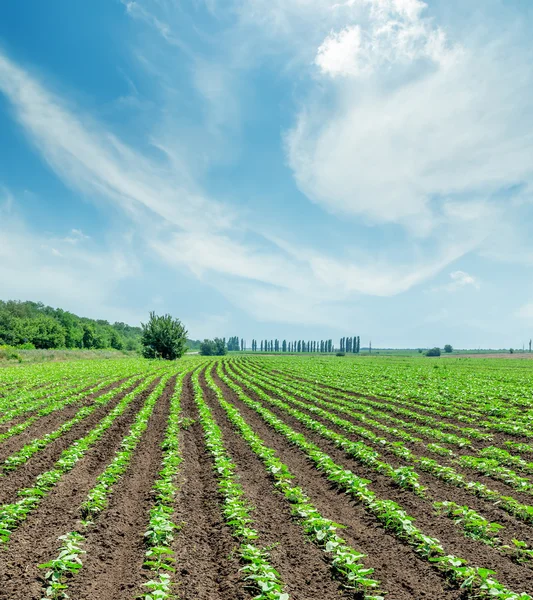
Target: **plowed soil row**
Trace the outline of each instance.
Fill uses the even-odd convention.
[[[42,450],[38,452],[27,462],[14,471],[4,473],[1,478],[0,495],[0,504],[14,501],[17,490],[31,486],[36,477],[41,473],[51,468],[62,452],[76,440],[84,436],[116,406],[125,395],[136,387],[139,382],[137,382],[119,394],[104,406],[99,407],[88,417],[76,425],[69,431],[52,442]],[[134,409],[130,404],[122,418]],[[32,439],[40,436],[35,431]]]
[[[368,515],[361,506],[356,504],[346,495],[337,491],[313,465],[300,450],[294,447],[282,436],[278,434],[263,421],[259,415],[239,400],[235,393],[214,374],[215,383],[222,389],[226,398],[238,408],[245,419],[269,446],[275,449],[278,455],[296,477],[295,483],[301,486],[324,516],[347,527],[341,533],[347,542],[367,555],[364,564],[375,569],[374,576],[382,581],[384,590],[395,600],[430,599],[457,600],[463,597],[462,593],[449,587],[446,581],[426,562],[421,559],[408,547],[403,545],[393,536],[387,533],[372,516]],[[256,400],[252,391],[246,390],[249,396]]]
[[[516,490],[511,486],[501,481],[479,473],[475,470],[464,468],[456,462],[446,457],[432,455],[422,444],[404,443],[407,447],[420,456],[428,456],[435,459],[443,466],[450,466],[457,472],[461,474],[468,480],[475,480],[504,495],[513,497],[524,504],[533,504],[533,496]],[[390,441],[399,441],[395,437],[358,421],[349,415],[340,411],[334,404],[326,408],[320,405],[319,407],[332,413],[339,417],[356,425],[362,426]],[[371,447],[374,446],[356,434],[350,433],[326,419],[316,415],[299,406],[297,407],[309,416],[325,425],[330,429],[355,441],[362,441]],[[384,448],[379,448],[380,452],[386,461],[396,467],[409,464]],[[282,391],[278,394],[264,388],[258,380],[255,384],[273,397],[282,400],[286,400]],[[476,452],[455,447],[454,451],[459,455],[468,455],[479,456]],[[290,394],[301,401],[311,405],[309,401],[295,392]],[[434,476],[426,473],[425,476],[430,480],[435,480]]]
[[[464,537],[459,529],[447,518],[436,516],[429,501],[420,498],[411,492],[397,487],[391,479],[361,465],[331,443],[309,429],[285,412],[270,405],[263,403],[271,411],[293,428],[330,455],[337,463],[351,470],[359,476],[372,481],[369,486],[380,498],[393,500],[402,506],[411,516],[415,517],[418,527],[427,534],[439,539],[448,552],[466,559],[472,564],[497,571],[499,580],[514,591],[524,591],[531,588],[532,571],[524,566],[517,565],[488,546]],[[427,483],[431,496],[441,500],[453,499],[449,487],[429,476]],[[390,461],[388,455],[386,461],[397,467],[401,463],[393,456]],[[256,400],[261,401],[251,390],[247,390],[248,395]],[[324,421],[327,426],[334,430],[336,426]],[[237,378],[233,377],[241,385]],[[337,429],[339,433],[345,433]]]
[[[183,460],[180,470],[180,490],[176,500],[176,522],[181,523],[181,528],[178,533],[174,544],[177,572],[175,576],[177,596],[182,600],[245,600],[250,598],[239,576],[240,565],[234,554],[237,543],[224,523],[218,499],[218,491],[211,458],[206,451],[202,427],[198,422],[198,415],[194,399],[190,375],[184,381],[182,401],[182,414],[184,419],[193,419],[194,423],[180,432],[181,453]]]
[[[119,380],[99,390],[80,399],[72,405],[66,407],[55,411],[45,416],[40,418],[21,433],[5,440],[6,441],[0,442],[0,462],[2,462],[11,454],[17,451],[32,440],[39,438],[57,429],[64,423],[75,416],[76,413],[83,407],[92,404],[94,400],[115,388],[119,387],[124,380]],[[25,421],[30,417],[26,416],[20,422]],[[7,431],[10,427],[4,427],[3,431]],[[131,390],[133,386],[129,388]]]
[[[94,485],[97,477],[113,457],[123,438],[127,433],[136,414],[142,406],[146,398],[158,382],[154,381],[152,385],[134,399],[126,411],[114,421],[97,445],[90,449],[71,471],[63,476],[59,483],[41,502],[39,506],[17,530],[12,534],[9,547],[0,549],[0,600],[38,600],[42,597],[41,588],[43,583],[38,565],[55,557],[60,544],[57,540],[58,536],[75,529],[80,515],[79,508],[89,491]],[[41,472],[51,465],[47,464],[41,468]],[[62,439],[62,449],[68,445]],[[30,483],[29,478],[23,485]]]
[[[335,386],[322,383],[316,383],[324,392],[327,396],[328,392],[339,392],[348,396],[361,399],[368,399],[377,402],[383,402],[383,398],[348,390]],[[408,400],[401,402],[393,398],[385,398],[386,401],[419,413],[421,417],[428,416],[435,418],[435,414],[426,409],[418,403],[411,406]],[[499,444],[508,440],[529,443],[530,439],[523,436],[512,436],[492,431],[485,431],[495,436]],[[285,379],[306,384],[310,384],[314,383],[307,379],[296,376],[288,372],[274,370],[270,372],[263,368],[262,371],[266,374],[280,373]],[[471,425],[446,416],[438,417],[444,423],[463,427],[467,427]],[[391,415],[403,418],[401,415],[396,415],[391,412]],[[481,442],[479,447],[484,447]],[[385,406],[382,410],[387,411]]]
[[[100,600],[104,598],[113,598],[113,600],[130,600],[142,592],[142,584],[148,580],[149,572],[142,570],[145,550],[143,535],[146,530],[149,512],[153,505],[154,498],[151,489],[161,466],[162,452],[161,445],[163,441],[168,417],[170,402],[175,383],[175,376],[167,385],[156,405],[126,473],[115,486],[107,508],[97,521],[95,527],[88,530],[85,537],[84,549],[87,553],[84,559],[82,571],[73,580],[69,587],[69,596],[86,600]]]
[[[270,563],[278,570],[285,585],[285,589],[293,600],[322,600],[326,598],[353,598],[353,594],[343,593],[338,584],[333,580],[321,550],[307,540],[298,524],[292,520],[289,504],[275,488],[262,463],[238,434],[234,430],[214,394],[206,385],[203,374],[200,379],[208,403],[223,434],[226,447],[237,468],[236,470],[247,499],[255,508],[253,513],[254,525],[260,535],[259,542],[261,546],[272,546]]]

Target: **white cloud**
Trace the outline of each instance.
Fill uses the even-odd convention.
[[[394,259],[359,258],[351,261],[322,254],[314,250],[265,236],[260,223],[250,222],[226,205],[207,196],[193,178],[184,157],[163,145],[158,146],[166,155],[164,162],[156,162],[126,145],[99,124],[47,90],[25,71],[0,54],[0,88],[11,101],[16,116],[31,141],[58,175],[72,187],[118,205],[131,217],[138,232],[158,255],[179,269],[188,271],[212,285],[244,310],[256,315],[260,305],[262,315],[298,322],[310,322],[313,314],[317,322],[341,322],[342,310],[328,310],[332,302],[347,301],[361,294],[387,296],[400,293],[430,277],[472,247],[460,240],[450,240],[426,253],[422,259],[400,264]],[[53,258],[86,261],[88,269],[106,268],[109,259],[117,277],[130,275],[130,260],[120,255],[90,262],[88,253],[81,254],[82,241],[88,242],[81,230],[74,230],[66,238],[41,241],[63,255]],[[236,282],[245,287],[250,297],[263,299],[254,305],[234,293]],[[49,278],[60,288],[64,275]],[[24,289],[21,279],[10,275]],[[265,285],[273,288],[265,292]]]
[[[363,217],[374,223],[397,223],[413,233],[429,235],[441,224],[453,230],[462,215],[445,206],[451,202],[460,201],[465,211],[470,201],[485,202],[498,192],[522,182],[533,183],[533,110],[527,102],[527,84],[532,83],[528,66],[489,45],[476,53],[466,51],[456,61],[443,65],[394,85],[387,84],[385,75],[379,81],[335,84],[336,102],[310,102],[301,110],[297,123],[287,135],[287,154],[299,188],[313,201],[333,213]]]
[[[61,240],[65,242],[74,245],[91,239],[89,235],[84,234],[82,230],[73,228],[70,232],[69,235]]]
[[[431,288],[431,292],[454,292],[464,288],[470,287],[479,290],[480,288],[480,283],[477,278],[461,270],[456,270],[458,271],[451,272],[449,276],[451,280],[449,283]]]
[[[357,23],[349,24],[339,31],[333,31],[327,36],[318,49],[315,61],[322,73],[334,76],[343,76],[356,77],[372,73],[383,64],[406,63],[421,59],[427,59],[439,63],[450,60],[457,50],[449,48],[444,31],[433,26],[431,21],[420,16],[427,5],[421,2],[408,0],[358,0],[335,6],[336,9],[343,8],[368,7],[368,15],[358,15]],[[366,20],[365,27],[358,24]]]
[[[47,304],[72,310],[83,316],[125,321],[135,324],[140,322],[141,313],[116,304],[116,291],[122,280],[139,275],[137,260],[131,249],[112,248],[107,250],[93,248],[89,251],[73,247],[70,243],[40,235],[33,234],[26,230],[17,215],[13,215],[0,221],[0,287],[2,298],[39,300]]]

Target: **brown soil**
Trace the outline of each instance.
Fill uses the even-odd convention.
[[[10,471],[2,474],[1,479],[2,485],[0,489],[0,503],[14,502],[18,489],[29,487],[39,474],[51,468],[61,454],[71,443],[87,434],[108,413],[116,406],[125,395],[136,387],[139,382],[137,382],[112,399],[104,406],[97,408],[94,412],[71,429],[30,458],[31,459],[14,471]],[[34,438],[39,437],[39,433],[34,431]],[[126,413],[132,411],[131,404]],[[7,447],[11,446],[6,442]]]
[[[393,536],[387,533],[373,517],[367,514],[361,506],[356,504],[346,495],[337,491],[312,464],[301,451],[294,447],[282,436],[273,431],[261,418],[258,414],[239,401],[234,392],[215,376],[215,380],[226,396],[241,412],[243,416],[267,445],[275,449],[279,457],[296,477],[295,483],[303,488],[322,515],[346,526],[341,536],[356,549],[366,554],[365,564],[374,569],[374,576],[382,582],[383,589],[388,592],[388,597],[397,600],[428,599],[457,600],[464,596],[456,590],[450,589],[446,581],[427,562],[422,560],[408,547],[402,544]],[[252,392],[248,395],[255,399]]]
[[[99,600],[103,598],[113,598],[113,600],[130,600],[142,591],[141,584],[148,580],[148,572],[143,573],[142,564],[144,560],[145,546],[143,538],[154,499],[151,490],[161,465],[162,453],[161,444],[164,438],[168,418],[170,399],[174,389],[175,377],[167,385],[150,418],[147,429],[144,433],[126,472],[115,487],[110,499],[108,508],[98,519],[95,527],[88,530],[86,534],[86,541],[83,546],[87,553],[83,561],[83,569],[70,585],[68,593],[73,598],[88,600]]]
[[[298,524],[292,520],[290,505],[275,488],[259,458],[252,452],[244,440],[235,432],[224,411],[220,406],[213,392],[206,386],[202,376],[201,381],[210,407],[223,434],[226,447],[233,461],[247,500],[255,507],[252,516],[255,528],[259,533],[258,546],[271,547],[270,562],[278,570],[285,585],[285,591],[295,600],[322,600],[326,598],[355,598],[352,593],[343,592],[339,585],[333,580],[322,550],[307,540]]]
[[[90,449],[69,473],[65,474],[56,487],[42,500],[40,505],[12,535],[9,546],[0,550],[0,600],[37,600],[41,599],[42,574],[37,565],[56,557],[59,544],[57,540],[58,536],[75,529],[80,515],[79,508],[90,489],[94,486],[96,478],[110,461],[128,430],[136,414],[155,385],[155,381],[150,387],[135,398],[125,412],[117,418],[98,443]]]
[[[4,461],[9,455],[17,451],[25,445],[34,440],[40,438],[49,433],[54,431],[67,421],[74,417],[81,408],[90,404],[99,397],[112,390],[118,387],[125,380],[121,380],[107,386],[98,391],[80,399],[71,405],[55,411],[45,416],[38,419],[22,432],[0,443],[0,463]],[[20,422],[26,421],[29,417],[26,415]],[[6,431],[11,427],[4,427],[2,432]]]
[[[420,498],[411,492],[397,487],[389,478],[361,465],[331,443],[310,430],[298,421],[272,405],[267,405],[268,409],[327,453],[339,464],[353,471],[357,475],[373,482],[368,486],[381,498],[393,500],[402,506],[411,516],[415,517],[418,526],[427,534],[439,538],[447,552],[467,559],[471,564],[495,570],[501,583],[516,591],[525,591],[532,588],[533,574],[529,568],[517,565],[484,544],[465,538],[459,530],[445,517],[437,517],[432,508],[430,501]],[[423,482],[429,484],[428,497],[440,500],[450,500],[449,488],[430,476]],[[396,467],[402,464],[394,455],[384,457],[392,466]],[[333,430],[343,434],[344,432],[329,422],[317,419]],[[355,436],[348,436],[354,440]],[[248,394],[253,397],[253,393]]]
[[[183,460],[180,471],[180,491],[176,500],[176,522],[182,525],[176,536],[174,547],[177,569],[175,577],[177,596],[182,600],[245,600],[251,598],[240,580],[239,571],[240,565],[234,554],[238,544],[225,524],[217,501],[218,495],[217,484],[212,467],[213,463],[205,448],[204,438],[194,401],[190,376],[186,376],[182,401],[182,414],[184,418],[192,418],[196,422],[181,432],[181,452]]]
[[[380,403],[384,402],[382,398],[361,394],[357,392],[344,390],[338,387],[324,384],[318,384],[321,391],[310,389],[308,390],[322,400],[337,400],[330,392],[341,392],[362,402],[366,399]],[[523,436],[510,435],[481,427],[479,429],[484,433],[490,433],[492,440],[473,440],[473,448],[481,448],[491,445],[505,447],[504,442],[510,441],[529,443],[530,439]],[[387,398],[385,402],[414,411],[419,413],[422,419],[426,416],[436,419],[436,415],[414,400],[411,406],[408,400],[400,401],[394,398]],[[460,427],[468,427],[469,424],[450,417],[439,416],[439,421],[446,425],[454,425]],[[290,383],[291,381],[311,384],[309,380],[286,373],[279,372],[282,377]],[[443,443],[414,431],[409,432],[429,442],[435,442],[451,449],[456,449],[456,447]],[[404,420],[409,421],[408,417],[396,413],[383,404],[381,410],[393,417]],[[394,426],[393,424],[373,415],[368,416],[389,426]],[[264,369],[257,369],[265,376],[271,376],[275,371],[269,372]],[[446,432],[461,436],[461,432],[450,428]],[[422,426],[427,423],[418,421]],[[431,422],[426,425],[431,426]]]
[[[473,469],[464,468],[453,459],[434,455],[425,448],[423,444],[417,444],[405,443],[407,447],[420,456],[428,456],[435,459],[443,466],[451,466],[457,472],[461,474],[468,480],[475,480],[504,495],[513,497],[522,503],[528,505],[533,504],[533,495],[518,491],[511,486],[497,479],[482,474]],[[511,438],[505,434],[495,433],[490,441],[485,440],[476,442],[473,450],[458,447],[447,444],[440,444],[452,449],[458,455],[466,455],[479,456],[475,450],[492,445],[505,448],[505,441]],[[359,422],[354,418],[339,410],[337,405],[333,403],[328,407],[320,407],[348,421],[366,428],[390,441],[397,441],[399,439],[367,424]],[[311,416],[335,431],[344,435],[351,439],[359,439],[356,434],[350,434],[327,420],[320,418],[313,414],[307,413]],[[399,463],[395,466],[404,465],[404,461],[399,460],[392,454],[381,448],[381,451],[389,463]],[[309,403],[305,398],[299,397],[298,392],[291,392],[291,395],[304,402]],[[411,432],[415,435],[429,442],[434,440],[421,435],[417,432]],[[273,394],[274,397],[284,400],[283,392],[279,394]],[[328,397],[322,394],[316,396],[327,401]],[[381,422],[378,418],[372,417],[377,421]],[[265,388],[265,392],[272,393]],[[514,469],[519,473],[519,469]],[[514,437],[515,441],[519,438]],[[260,386],[259,382],[255,383]]]

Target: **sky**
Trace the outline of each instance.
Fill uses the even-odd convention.
[[[0,21],[0,298],[41,301],[89,317],[140,324],[151,310],[180,317],[192,338],[238,335],[245,338],[318,339],[360,334],[362,347],[371,340],[373,347],[523,347],[533,335],[533,69],[533,4],[528,0],[254,0],[31,0],[5,3]]]

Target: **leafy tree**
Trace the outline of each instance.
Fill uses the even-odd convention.
[[[211,356],[215,354],[215,348],[213,340],[210,340],[206,339],[201,343],[200,350],[200,354],[204,356]]]
[[[187,331],[179,319],[174,319],[171,315],[157,316],[155,312],[151,312],[148,324],[142,324],[142,334],[143,356],[147,358],[162,358],[168,360],[174,360],[181,357],[186,352],[186,341]]]
[[[16,344],[32,343],[37,349],[48,349],[61,347],[65,347],[65,329],[53,318],[43,314],[36,318],[26,318],[18,319],[15,328]]]
[[[441,352],[440,348],[436,347],[430,349],[426,352],[426,356],[431,357],[439,357],[441,356]]]
[[[200,354],[206,356],[221,356],[227,354],[227,347],[224,338],[214,338],[213,340],[205,339],[202,343],[200,349]]]
[[[452,353],[453,351],[453,349],[452,345],[448,344],[447,343],[444,347],[444,352],[447,353]]]

